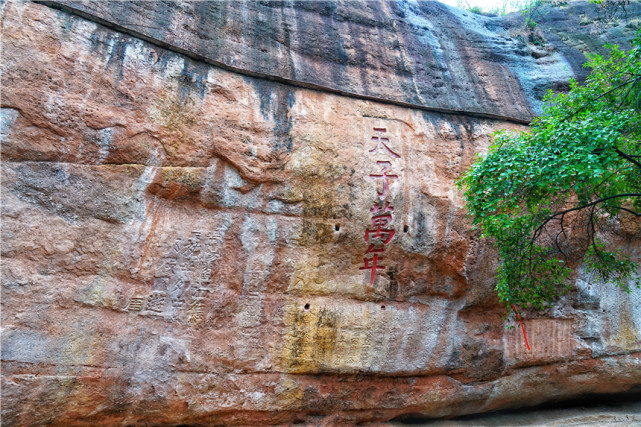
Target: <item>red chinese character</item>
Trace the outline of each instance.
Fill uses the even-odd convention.
[[[391,175],[387,174],[387,170],[391,167],[391,162],[387,161],[377,161],[376,163],[381,166],[381,175],[373,174],[369,174],[370,178],[379,179],[383,180],[383,192],[377,192],[380,200],[383,201],[387,197],[389,189],[389,180],[394,179],[398,177],[397,175]]]
[[[373,228],[365,230],[364,241],[367,242],[371,239],[378,238],[382,239],[383,243],[387,245],[395,235],[394,229],[388,228],[383,228],[388,226],[391,222],[392,218],[390,214],[376,216],[371,219]]]
[[[377,265],[377,261],[383,260],[381,256],[380,259],[377,254],[373,254],[373,258],[369,259],[368,258],[364,258],[364,267],[360,267],[359,270],[371,270],[370,283],[370,285],[373,285],[376,273],[376,270],[382,269],[386,268],[383,266]],[[369,263],[371,260],[371,266]]]
[[[373,214],[378,215],[381,213],[383,214],[389,212],[391,212],[395,209],[391,206],[390,206],[389,202],[385,202],[384,206],[382,206],[383,212],[380,212],[381,207],[378,202],[374,204],[374,205],[370,210]]]
[[[382,145],[389,154],[394,158],[400,158],[400,156],[394,152],[389,148],[385,142],[389,143],[389,138],[382,137],[382,134],[386,132],[386,128],[374,128],[374,132],[378,132],[378,135],[372,137],[372,140],[378,142],[375,148],[368,152],[376,154],[381,146]]]
[[[371,223],[372,227],[378,227],[379,229],[383,227],[387,227],[392,221],[392,217],[391,214],[385,214],[381,215],[378,215],[371,218]]]
[[[384,248],[380,248],[376,249],[374,244],[370,244],[369,248],[368,249],[365,254],[372,253],[382,253],[384,250]]]

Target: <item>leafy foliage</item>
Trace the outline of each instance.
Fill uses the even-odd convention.
[[[548,93],[542,116],[534,120],[528,132],[512,133],[503,130],[497,133],[487,155],[480,158],[459,181],[459,186],[464,188],[468,211],[475,225],[481,227],[485,237],[493,238],[499,251],[501,260],[496,289],[500,298],[507,306],[518,305],[541,309],[569,290],[570,263],[574,260],[583,260],[589,271],[603,281],[613,281],[629,292],[628,282],[641,284],[635,263],[616,251],[609,251],[597,236],[622,221],[639,220],[641,208],[641,33],[637,33],[632,50],[627,53],[614,46],[606,45],[610,52],[609,58],[591,55],[587,64],[593,70],[584,85],[572,80],[569,93],[556,95]]]
[[[522,12],[525,18],[525,24],[524,22],[525,29],[532,31],[536,29],[537,24],[535,20],[540,13],[540,10],[542,6],[549,2],[545,0],[529,0],[525,2]]]
[[[457,0],[458,7],[476,14],[494,17],[498,16],[502,16],[512,12],[519,11],[525,15],[527,19],[534,19],[538,9],[541,5],[553,2],[550,0],[493,0],[488,6],[487,2],[482,6],[478,4],[472,4],[467,0]],[[615,0],[607,0],[611,2]]]
[[[621,17],[627,17],[627,13],[626,6],[630,4],[630,0],[589,0],[589,3],[595,4],[599,6],[600,18],[608,22],[613,21]]]

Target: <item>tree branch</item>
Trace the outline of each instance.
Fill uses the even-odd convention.
[[[586,104],[573,112],[573,113],[566,117],[566,119],[569,119],[576,115],[579,112],[584,109],[587,105],[622,87],[631,83],[641,80],[641,77],[638,77],[627,80],[627,81],[616,86],[602,93],[598,96],[589,100]]]
[[[605,207],[609,208],[613,208],[625,211],[635,216],[640,217],[641,217],[641,213],[633,211],[633,210],[619,206],[611,205],[602,205]]]
[[[641,193],[623,193],[621,194],[605,197],[583,205],[558,212],[550,216],[543,221],[537,228],[534,232],[534,236],[539,235],[542,231],[546,224],[560,215],[564,215],[571,212],[575,211],[579,211],[586,208],[594,206],[605,201],[617,198],[630,197],[641,197]],[[537,239],[533,236],[533,240]]]
[[[615,147],[615,152],[621,156],[628,160],[634,164],[638,167],[641,168],[641,162],[638,161],[626,153]]]
[[[619,110],[623,105],[630,92],[634,87],[636,83],[633,83],[633,84],[629,86],[624,94],[621,98],[621,100],[615,111],[619,111]]]

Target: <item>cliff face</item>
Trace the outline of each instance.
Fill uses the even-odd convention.
[[[220,2],[177,2],[173,1],[139,2],[70,1],[66,0],[45,3],[98,21],[114,28],[223,68],[305,87],[319,88],[331,92],[397,103],[408,107],[470,112],[489,117],[498,116],[527,121],[539,113],[543,96],[548,89],[561,90],[572,76],[584,77],[588,74],[581,66],[586,52],[602,52],[606,41],[626,46],[634,32],[634,26],[617,25],[606,26],[595,35],[591,24],[603,20],[598,8],[583,1],[571,2],[563,7],[543,9],[536,16],[539,28],[549,42],[548,49],[529,47],[514,37],[523,24],[521,14],[500,18],[483,17],[432,1],[373,2],[369,1],[307,2],[266,1]],[[627,17],[641,15],[641,3],[627,5]]]
[[[6,2],[2,4],[2,364],[2,419],[7,425],[74,424],[246,424],[296,422],[350,423],[386,420],[407,412],[437,417],[526,405],[588,393],[625,391],[641,385],[641,293],[624,294],[613,286],[593,286],[579,265],[576,292],[547,312],[524,317],[531,351],[527,351],[520,330],[506,330],[493,289],[496,254],[470,227],[454,181],[489,144],[489,133],[501,128],[517,129],[536,113],[544,88],[563,86],[581,59],[580,50],[615,34],[624,44],[633,31],[621,24],[601,36],[572,32],[572,18],[586,5],[571,5],[565,16],[540,23],[548,39],[559,46],[543,56],[508,35],[512,21],[477,17],[436,3],[114,2]],[[633,257],[640,258],[639,222],[618,237],[618,246]]]

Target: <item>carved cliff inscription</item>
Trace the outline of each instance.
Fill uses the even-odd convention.
[[[422,369],[439,363],[438,357],[433,357],[438,349],[439,336],[447,310],[445,304],[437,304],[420,310],[390,307],[373,303],[366,304],[358,303],[335,305],[330,300],[316,299],[310,303],[303,304],[295,301],[287,305],[284,320],[286,328],[282,343],[278,343],[282,368],[289,372],[304,373],[327,372],[372,372],[383,371],[393,366],[402,366],[408,369]]]
[[[504,349],[507,357],[521,361],[538,360],[543,359],[552,360],[570,357],[574,351],[575,341],[572,334],[572,321],[563,319],[524,319],[524,324],[530,346],[530,350],[528,351],[523,334],[520,327],[516,327],[504,333],[503,339]]]
[[[374,179],[377,184],[377,200],[370,210],[372,214],[370,226],[365,230],[364,241],[369,244],[364,256],[364,265],[358,270],[369,270],[369,282],[372,286],[376,278],[377,270],[384,270],[386,266],[379,264],[383,259],[383,253],[394,237],[396,231],[392,227],[394,209],[387,200],[389,193],[390,182],[399,178],[397,174],[390,170],[395,166],[391,162],[402,157],[390,148],[390,142],[386,128],[374,127],[371,139],[375,146],[367,151],[375,156],[375,162],[378,173],[369,174],[369,178]]]
[[[180,238],[174,242],[164,256],[155,272],[154,287],[148,291],[136,290],[125,304],[122,310],[135,314],[149,316],[159,316],[169,319],[181,320],[194,327],[201,325],[206,319],[206,307],[215,287],[211,282],[211,277],[214,264],[220,257],[220,249],[223,244],[224,235],[232,222],[225,220],[216,230],[205,232],[197,230],[191,232],[189,236]]]

